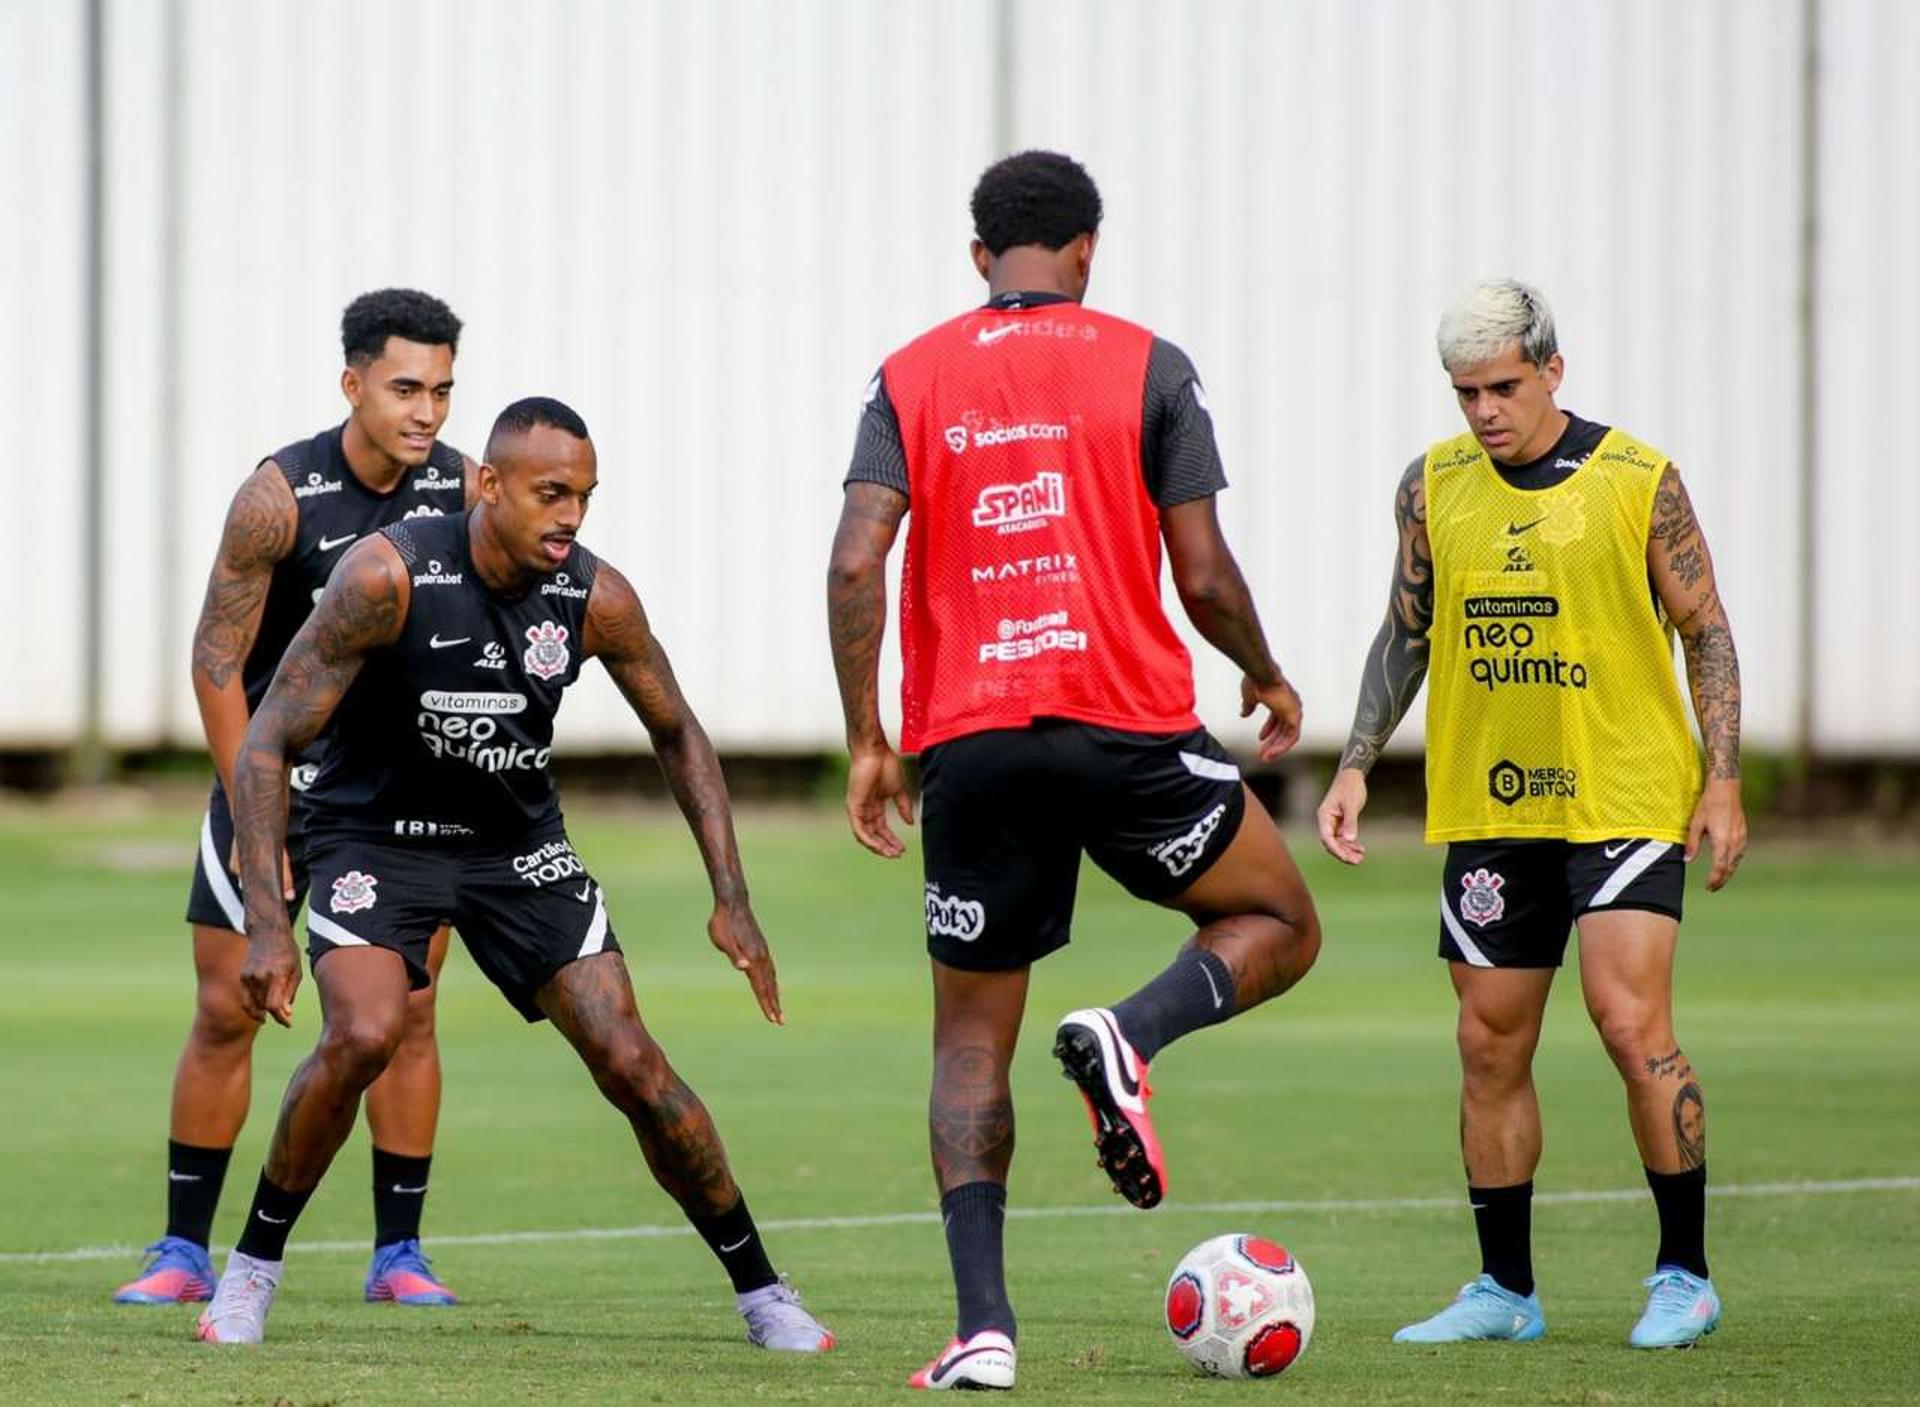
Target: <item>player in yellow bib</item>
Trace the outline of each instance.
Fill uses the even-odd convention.
[[[1439,943],[1458,995],[1462,1149],[1482,1255],[1482,1271],[1445,1310],[1394,1335],[1397,1342],[1538,1339],[1547,1329],[1533,1280],[1529,1213],[1542,1129],[1530,1068],[1550,987],[1575,924],[1585,1005],[1626,1087],[1629,1121],[1658,1211],[1660,1234],[1647,1307],[1628,1339],[1637,1348],[1688,1346],[1716,1327],[1722,1310],[1705,1261],[1705,1124],[1700,1080],[1673,1034],[1672,975],[1687,861],[1711,844],[1710,891],[1735,871],[1747,842],[1738,768],[1740,693],[1737,657],[1705,540],[1675,466],[1635,437],[1559,410],[1554,399],[1563,375],[1551,313],[1538,291],[1508,279],[1475,285],[1443,315],[1437,342],[1470,432],[1435,445],[1407,468],[1396,497],[1398,544],[1388,616],[1368,651],[1353,730],[1317,818],[1323,845],[1344,863],[1362,863],[1359,824],[1370,766],[1427,679],[1427,840],[1447,843]],[[1706,756],[1705,780],[1674,671],[1672,634],[1679,634]]]

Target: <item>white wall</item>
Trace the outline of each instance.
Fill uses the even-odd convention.
[[[118,743],[195,740],[185,641],[228,494],[258,457],[339,417],[337,314],[356,292],[406,282],[441,293],[468,321],[448,439],[476,450],[498,405],[532,391],[569,399],[594,427],[606,480],[585,536],[636,580],[695,705],[722,746],[780,751],[838,743],[820,583],[861,387],[886,351],[979,295],[966,255],[968,190],[995,148],[996,4],[881,0],[382,4],[179,0],[184,60],[178,321],[166,321],[163,5],[109,0],[109,729]],[[1185,345],[1206,377],[1232,481],[1222,510],[1320,746],[1344,737],[1361,653],[1385,601],[1392,488],[1406,459],[1459,423],[1430,342],[1440,304],[1471,277],[1510,270],[1541,284],[1561,318],[1568,407],[1633,428],[1682,464],[1714,547],[1745,665],[1749,739],[1787,743],[1795,709],[1799,0],[1549,5],[1513,0],[1165,4],[1134,0],[1015,0],[1013,142],[1065,147],[1088,162],[1109,207],[1092,297]],[[1876,434],[1914,385],[1920,110],[1906,77],[1920,64],[1920,9],[1891,0],[1828,0],[1823,218],[1818,726],[1826,746],[1920,750],[1920,651],[1903,609],[1896,534],[1916,517],[1913,477]],[[0,223],[0,255],[27,313],[0,333],[0,366],[49,429],[46,461],[7,468],[51,570],[30,582],[30,609],[56,620],[78,599],[79,8],[0,0],[0,154],[45,216]],[[70,733],[82,666],[76,634],[47,631],[28,671],[0,671],[0,744],[53,740]],[[597,674],[570,705],[562,739],[575,748],[633,744],[640,732]],[[1230,741],[1246,743],[1228,667],[1203,666],[1202,711]],[[167,356],[178,357],[178,454],[166,450]],[[179,474],[175,519],[163,519],[168,472]]]

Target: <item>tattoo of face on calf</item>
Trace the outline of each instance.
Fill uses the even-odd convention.
[[[1690,1170],[1703,1166],[1706,1155],[1706,1134],[1704,1100],[1698,1083],[1689,1080],[1675,1096],[1672,1113],[1676,1146],[1683,1170]]]

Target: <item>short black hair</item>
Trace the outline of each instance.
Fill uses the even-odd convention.
[[[446,345],[456,355],[462,322],[442,300],[415,289],[389,288],[362,294],[347,305],[342,315],[341,336],[346,362],[359,366],[380,357],[390,336],[429,345]]]
[[[988,167],[975,186],[970,203],[976,235],[995,257],[1016,246],[1040,245],[1052,250],[1060,250],[1079,236],[1097,232],[1103,212],[1099,193],[1090,175],[1078,162],[1060,153],[1031,149],[1005,158]]]
[[[588,429],[582,417],[568,405],[552,397],[532,396],[515,401],[502,410],[496,418],[488,438],[485,454],[489,462],[494,461],[496,447],[506,440],[523,436],[537,426],[550,426],[561,430],[577,439],[586,440],[590,438]]]

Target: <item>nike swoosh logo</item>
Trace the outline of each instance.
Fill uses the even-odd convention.
[[[574,896],[581,902],[586,902],[592,893],[593,885],[589,883]]]
[[[1121,1051],[1122,1038],[1115,1023],[1109,1018],[1103,1016],[1114,1042],[1113,1072],[1122,1088],[1130,1098],[1137,1098],[1139,1094],[1139,1082],[1133,1078],[1127,1068],[1127,1063]]]
[[[463,637],[441,640],[436,633],[430,636],[429,644],[431,649],[441,649],[471,642],[472,637]]]
[[[746,1245],[752,1238],[751,1232],[732,1245],[721,1245],[718,1250],[723,1254],[731,1253]]]
[[[406,1187],[398,1184],[394,1184],[389,1188],[393,1194],[410,1195],[423,1194],[428,1190],[425,1185],[414,1187]]]
[[[1518,536],[1545,521],[1545,514],[1543,516],[1523,525],[1516,525],[1510,521],[1507,528],[1508,534]]]
[[[1214,1010],[1220,1010],[1223,1005],[1223,999],[1211,974],[1210,969],[1203,967],[1202,970],[1210,989],[1213,998]]]
[[[265,1221],[272,1224],[287,1224],[287,1219],[275,1218],[260,1210],[257,1214],[261,1220]]]
[[[991,329],[984,328],[979,330],[976,339],[978,345],[987,346],[992,345],[1017,331],[1022,324],[1014,323]]]
[[[1617,845],[1604,846],[1604,853],[1608,859],[1617,858],[1619,854],[1625,851],[1632,844],[1631,840]]]
[[[170,1182],[177,1182],[181,1183],[196,1182],[203,1180],[201,1175],[187,1175],[169,1169],[168,1177]]]
[[[358,534],[354,533],[335,538],[322,537],[318,543],[318,550],[322,552],[329,552],[357,538]]]

